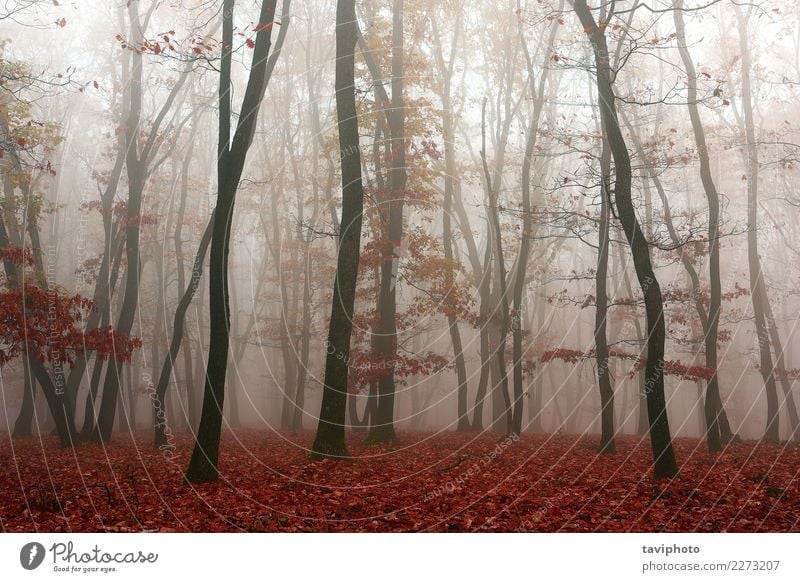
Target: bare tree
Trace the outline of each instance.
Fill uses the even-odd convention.
[[[218,461],[229,344],[230,321],[228,277],[228,260],[235,199],[248,151],[252,143],[259,110],[271,73],[268,67],[276,0],[263,0],[258,21],[252,64],[235,133],[231,140],[231,72],[233,48],[233,17],[235,0],[225,0],[223,7],[223,51],[220,71],[219,100],[220,111],[217,170],[218,180],[218,195],[212,230],[209,271],[210,309],[210,341],[203,402],[195,447],[186,474],[186,481],[193,483],[214,481],[219,477]]]
[[[336,18],[336,101],[342,181],[342,211],[340,225],[337,263],[326,352],[324,387],[319,422],[311,456],[320,457],[347,458],[348,454],[344,438],[347,402],[347,385],[353,312],[358,271],[364,194],[361,176],[361,160],[355,94],[355,48],[358,34],[354,0],[338,0]]]
[[[602,122],[610,147],[614,164],[614,201],[620,221],[630,248],[638,280],[644,296],[647,320],[648,342],[645,389],[647,393],[648,412],[655,478],[671,478],[679,473],[672,446],[664,392],[664,356],[666,332],[661,290],[652,265],[649,246],[638,220],[631,196],[631,165],[630,158],[617,116],[616,99],[612,78],[609,52],[605,34],[607,24],[613,16],[613,11],[609,10],[606,20],[598,24],[585,0],[574,0],[573,7],[592,46]]]

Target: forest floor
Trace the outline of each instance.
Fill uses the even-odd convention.
[[[731,444],[722,454],[709,454],[703,441],[676,438],[675,446],[682,473],[677,480],[654,482],[650,476],[651,452],[647,438],[618,436],[616,455],[596,455],[597,438],[565,435],[524,435],[517,443],[496,434],[402,433],[396,446],[364,446],[364,434],[348,435],[352,461],[308,461],[308,449],[314,434],[308,433],[295,437],[251,429],[224,435],[220,457],[221,479],[218,483],[188,486],[181,483],[193,442],[185,435],[175,436],[176,452],[171,456],[152,450],[150,433],[118,434],[109,445],[84,444],[75,451],[60,449],[54,439],[0,440],[0,530],[9,532],[180,531],[344,531],[348,532],[433,531],[635,532],[800,531],[800,445],[768,445],[750,442]]]

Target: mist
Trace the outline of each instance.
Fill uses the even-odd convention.
[[[799,441],[798,394],[799,173],[800,7],[782,0],[740,5],[731,2],[441,1],[142,0],[103,2],[13,0],[0,3],[0,164],[3,184],[0,247],[2,429],[15,443],[38,437],[68,448],[135,446],[167,457],[195,484],[225,477],[226,443],[266,442],[289,447],[299,459],[359,458],[429,442],[448,466],[459,438],[518,448],[527,443],[582,442],[601,459],[634,447],[655,479],[675,477],[688,456],[759,442],[776,446]]]

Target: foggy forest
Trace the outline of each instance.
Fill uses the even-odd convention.
[[[0,468],[0,532],[267,532],[800,532],[800,333],[800,126],[800,6],[787,0],[135,0],[0,0]]]

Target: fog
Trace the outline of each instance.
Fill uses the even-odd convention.
[[[601,435],[643,434],[668,418],[667,436],[704,438],[712,424],[719,438],[786,440],[797,434],[799,210],[797,157],[800,78],[800,7],[782,0],[738,6],[729,2],[595,2],[584,11],[597,27],[576,16],[584,1],[357,1],[354,95],[359,137],[355,151],[346,148],[336,99],[336,2],[238,2],[226,29],[222,2],[167,0],[116,2],[5,0],[0,5],[0,104],[4,324],[0,345],[4,430],[17,436],[60,431],[52,410],[66,407],[67,433],[111,442],[121,431],[162,432],[158,446],[169,446],[174,434],[196,434],[223,396],[222,432],[249,428],[288,434],[318,431],[327,373],[347,388],[345,426],[381,442],[412,431],[492,430],[502,433]],[[362,224],[348,223],[342,190],[356,171],[363,185]],[[330,339],[343,320],[331,312],[339,301],[352,327],[348,349]],[[360,256],[353,314],[347,313],[345,270]],[[658,322],[646,312],[662,304],[666,351],[656,360]],[[227,248],[223,220],[208,223],[217,204],[233,204]],[[358,254],[353,249],[338,233],[355,228]],[[220,334],[225,322],[223,298],[230,311],[229,339]],[[629,202],[625,200],[625,153],[628,158]],[[334,410],[343,401],[329,380]],[[667,416],[657,409],[661,381]],[[93,302],[65,305],[76,294]],[[650,263],[658,286],[647,279]]]

